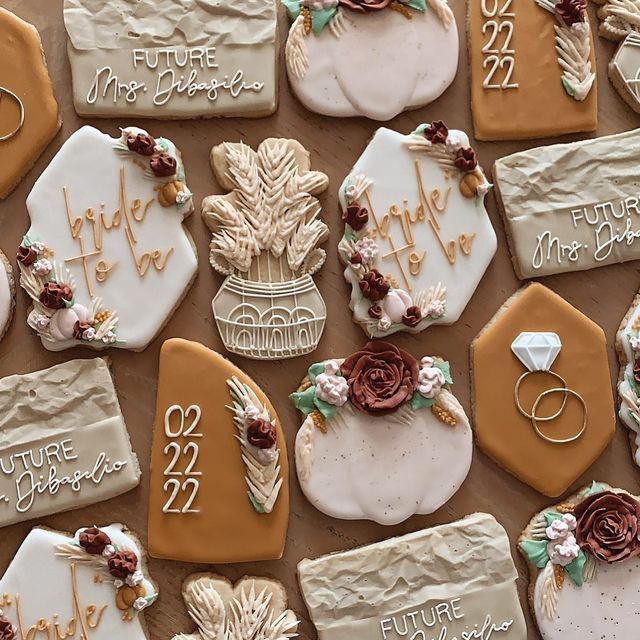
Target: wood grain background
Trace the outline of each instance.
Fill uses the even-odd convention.
[[[365,119],[331,119],[308,112],[292,96],[281,64],[279,111],[272,117],[254,121],[242,119],[174,122],[79,119],[74,113],[61,0],[3,0],[2,5],[36,26],[40,31],[63,118],[62,130],[11,196],[0,204],[0,248],[11,258],[29,224],[24,200],[38,176],[72,132],[89,123],[114,136],[118,126],[137,125],[173,140],[183,152],[188,182],[197,204],[207,194],[220,193],[208,166],[208,151],[216,142],[242,140],[254,146],[269,136],[297,137],[312,153],[312,167],[330,175],[330,189],[320,198],[331,233],[327,263],[315,279],[329,306],[327,326],[318,350],[309,356],[279,363],[263,363],[230,357],[259,383],[275,404],[285,429],[290,452],[301,420],[287,398],[313,361],[347,355],[366,341],[363,332],[351,322],[346,287],[335,249],[341,233],[336,190],[379,124]],[[325,516],[307,504],[292,473],[292,510],[285,556],[279,561],[230,566],[206,567],[151,559],[150,572],[160,585],[160,601],[148,610],[146,618],[152,640],[170,639],[176,632],[193,630],[179,594],[182,580],[194,570],[215,570],[235,580],[245,574],[272,576],[285,583],[291,604],[302,619],[301,637],[316,638],[297,587],[296,564],[300,559],[361,545],[428,526],[452,521],[477,510],[490,512],[506,527],[513,545],[531,515],[551,502],[504,472],[476,448],[470,474],[461,490],[447,505],[429,517],[415,517],[393,528],[360,521],[340,521]],[[95,523],[124,522],[146,539],[148,468],[160,346],[166,338],[178,336],[197,341],[224,353],[211,313],[211,300],[222,280],[209,267],[207,253],[210,236],[197,210],[186,223],[198,247],[200,271],[192,288],[160,336],[142,353],[110,350],[116,385],[131,438],[144,472],[141,487],[123,496],[91,507],[2,529],[0,567],[3,572],[30,528],[38,523],[68,531]],[[431,328],[417,336],[395,334],[393,341],[417,355],[440,354],[451,361],[455,393],[469,413],[469,343],[519,285],[511,266],[502,223],[492,194],[486,203],[498,236],[499,250],[464,314],[454,326]],[[603,327],[608,339],[612,386],[619,372],[614,346],[615,332],[640,284],[638,262],[546,278],[544,282]],[[450,127],[467,130],[486,170],[497,157],[544,142],[481,143],[473,141],[470,115],[464,1],[453,0],[461,41],[459,71],[453,84],[435,104],[397,117],[388,126],[407,133],[420,123],[444,118]],[[35,371],[74,357],[92,357],[91,350],[77,349],[55,354],[47,351],[26,324],[27,295],[19,290],[13,324],[0,346],[0,376]],[[598,60],[599,136],[634,128],[640,119],[628,109],[607,80],[606,67],[615,46],[595,36]],[[639,470],[632,464],[626,432],[620,425],[612,444],[575,486],[597,479],[638,493]],[[539,638],[526,603],[527,569],[513,547],[519,577],[518,584],[532,639]],[[281,34],[286,33],[287,21],[280,8]]]

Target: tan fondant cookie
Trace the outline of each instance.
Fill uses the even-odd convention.
[[[204,198],[201,214],[214,235],[210,247],[210,263],[215,270],[227,277],[213,300],[213,313],[225,347],[230,351],[253,359],[281,359],[302,355],[315,349],[324,329],[327,308],[311,276],[325,264],[326,252],[318,246],[328,238],[328,226],[321,219],[321,205],[315,197],[328,187],[328,177],[323,173],[311,170],[310,153],[296,140],[270,138],[263,141],[256,150],[242,143],[223,143],[212,148],[210,158],[213,172],[221,187],[230,193]]]
[[[58,107],[47,68],[41,41],[37,29],[6,9],[0,8],[0,60],[6,61],[0,67],[0,199],[6,198],[32,166],[57,133],[61,125]]]
[[[0,378],[0,526],[82,507],[112,498],[136,487],[141,479],[137,456],[133,453],[107,361],[100,358],[82,360],[71,360],[38,372]]]
[[[535,138],[595,130],[597,125],[597,95],[595,83],[595,50],[586,8],[587,0],[528,0],[524,2],[509,0],[470,0],[468,7],[468,31],[471,80],[471,104],[476,138],[480,140],[507,140]]]
[[[288,465],[286,445],[280,421],[267,397],[247,375],[222,356],[197,343],[179,339],[165,341],[161,351],[158,392],[151,463],[151,483],[149,506],[149,551],[155,557],[214,564],[263,560],[280,558],[284,549],[289,513]]]
[[[7,331],[12,318],[15,302],[15,282],[12,268],[10,262],[2,251],[0,251],[0,342]]]
[[[387,342],[373,341],[345,359],[313,363],[299,390],[290,396],[305,418],[296,438],[296,467],[301,488],[312,505],[330,516],[347,519],[369,519],[385,525],[398,524],[415,513],[430,514],[448,501],[459,488],[468,474],[472,457],[472,431],[463,408],[450,390],[451,378],[449,363],[440,358],[424,357],[419,361],[407,352]]]
[[[472,343],[471,356],[474,427],[479,446],[501,466],[522,481],[549,497],[559,496],[598,458],[613,436],[615,429],[615,410],[611,391],[605,335],[601,328],[559,296],[541,284],[534,283],[519,290],[505,303]]]
[[[351,550],[328,555],[312,560],[303,560],[297,565],[300,587],[320,640],[405,640],[409,638],[416,640],[527,640],[527,630],[516,587],[517,573],[511,556],[509,540],[503,527],[490,514],[476,513],[453,523],[438,526]]]
[[[147,573],[145,553],[137,537],[122,524],[113,524],[100,528],[92,527],[79,529],[74,535],[38,527],[31,530],[18,550],[13,560],[0,581],[2,600],[0,623],[3,638],[24,640],[39,637],[61,637],[97,640],[144,640],[148,638],[143,613],[157,599],[158,589]]]
[[[553,505],[534,516],[520,537],[518,547],[530,567],[529,602],[534,619],[543,640],[582,640],[586,638],[602,638],[608,640],[629,640],[637,635],[637,622],[634,614],[640,594],[640,542],[638,536],[640,502],[637,497],[622,489],[613,488],[606,484],[594,482],[559,504]]]
[[[174,636],[173,640],[264,640],[286,640],[297,636],[298,621],[294,612],[287,608],[287,594],[282,584],[275,580],[264,578],[245,576],[234,585],[225,577],[208,573],[200,573],[189,576],[183,584],[182,593],[189,615],[197,626],[197,631],[192,634],[181,633]]]

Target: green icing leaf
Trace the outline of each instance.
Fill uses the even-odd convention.
[[[317,376],[324,372],[325,367],[325,363],[323,362],[321,363],[315,363],[310,366],[308,370],[308,374],[312,384],[315,385]]]
[[[176,176],[179,181],[184,182],[185,180],[185,174],[184,167],[181,165],[180,165]]]
[[[546,520],[547,524],[547,526],[550,526],[553,522],[557,520],[562,519],[563,515],[561,513],[553,511],[544,511],[543,514]]]
[[[581,550],[575,559],[565,567],[566,571],[574,583],[578,586],[582,586],[583,582],[583,572],[586,561],[586,556],[585,552]]]
[[[575,93],[574,89],[571,86],[567,80],[563,77],[562,78],[562,83],[564,88],[566,92],[569,96],[574,97]]]
[[[426,0],[402,0],[403,4],[418,11],[425,12],[427,7]]]
[[[584,495],[587,497],[605,491],[605,487],[600,484],[593,481],[591,486],[590,487],[586,492]]]
[[[22,242],[22,246],[29,248],[33,243],[31,239],[30,239],[28,235],[24,235],[23,238]]]
[[[294,20],[300,15],[301,9],[301,4],[300,0],[282,0],[282,4],[284,5],[292,19]]]
[[[549,555],[547,549],[547,540],[531,540],[527,539],[520,543],[520,547],[524,553],[525,553],[532,564],[539,568],[544,568],[549,560]]]
[[[415,391],[411,399],[410,404],[411,408],[415,411],[425,408],[429,408],[434,404],[435,400],[431,399],[425,397],[417,391]]]
[[[440,369],[444,375],[446,383],[452,384],[453,380],[450,371],[450,365],[448,361],[434,361],[433,367]]]
[[[330,21],[337,11],[337,7],[333,7],[324,9],[311,11],[312,29],[315,34],[318,35]]]
[[[336,411],[336,407],[322,400],[316,396],[314,399],[314,403],[317,408],[322,414],[326,419],[330,419],[334,415]]]
[[[65,299],[63,301],[66,309],[73,307],[75,304],[75,302],[73,298],[69,301]]]
[[[250,491],[248,491],[247,494],[252,505],[254,509],[257,513],[264,514],[265,512],[263,508],[256,500]]]
[[[345,239],[349,241],[356,242],[358,239],[357,233],[348,225],[345,225],[345,230],[344,235]]]
[[[424,132],[427,126],[429,126],[428,124],[424,123],[418,126],[412,133],[414,135],[424,135]]]
[[[297,409],[298,409],[306,415],[309,415],[315,408],[314,400],[315,398],[315,386],[310,386],[309,388],[301,392],[295,392],[290,395],[290,397]]]

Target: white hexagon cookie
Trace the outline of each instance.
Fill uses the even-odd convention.
[[[346,266],[344,275],[352,290],[350,304],[354,319],[370,337],[381,337],[400,331],[419,332],[433,324],[452,324],[460,317],[496,251],[497,239],[484,205],[484,197],[491,186],[487,180],[465,133],[448,129],[442,121],[422,125],[408,136],[385,128],[379,129],[343,183],[339,195],[345,230],[339,245],[339,255]]]
[[[190,236],[183,226],[183,220],[193,209],[191,193],[186,185],[180,153],[172,142],[163,138],[155,139],[145,131],[132,127],[122,130],[121,138],[113,138],[87,125],[71,136],[35,184],[27,200],[31,225],[18,251],[21,284],[33,301],[27,322],[38,334],[47,349],[56,351],[79,345],[99,349],[110,346],[134,350],[143,350],[164,325],[182,298],[196,274],[197,256]]]

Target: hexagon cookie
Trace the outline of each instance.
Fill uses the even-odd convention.
[[[10,262],[2,251],[0,251],[0,341],[4,337],[12,318],[13,314],[15,295],[15,285],[13,271]]]
[[[49,350],[57,351],[79,345],[99,349],[110,346],[134,350],[143,350],[161,329],[176,308],[196,274],[197,256],[190,236],[183,226],[184,219],[193,209],[191,193],[187,187],[180,153],[172,142],[163,138],[155,139],[145,131],[132,127],[123,129],[120,138],[113,138],[87,125],[72,135],[37,181],[27,200],[31,225],[18,251],[20,283],[33,301],[27,320]]]
[[[61,125],[59,111],[48,72],[40,37],[36,28],[5,9],[0,8],[0,59],[7,61],[0,66],[0,137],[8,137],[0,142],[0,199],[7,197],[55,136]]]
[[[354,319],[370,337],[381,337],[400,331],[418,333],[432,324],[451,324],[457,321],[475,290],[496,251],[497,239],[484,205],[484,196],[490,187],[465,133],[448,129],[441,120],[428,125],[422,125],[408,136],[385,128],[379,129],[343,183],[339,195],[345,229],[339,245],[339,254],[345,266],[344,276],[351,288],[350,304]]]
[[[506,302],[472,343],[471,355],[474,425],[479,446],[502,467],[543,494],[552,497],[560,496],[600,455],[613,436],[615,428],[615,410],[611,392],[605,335],[600,327],[547,287],[534,283],[519,290]]]
[[[34,528],[27,536],[0,581],[1,604],[0,627],[4,639],[49,638],[83,638],[87,640],[111,640],[116,637],[125,640],[144,640],[148,637],[142,612],[158,598],[157,587],[147,573],[144,550],[135,536],[121,523],[99,528],[91,527],[78,530],[74,535],[42,528]]]

